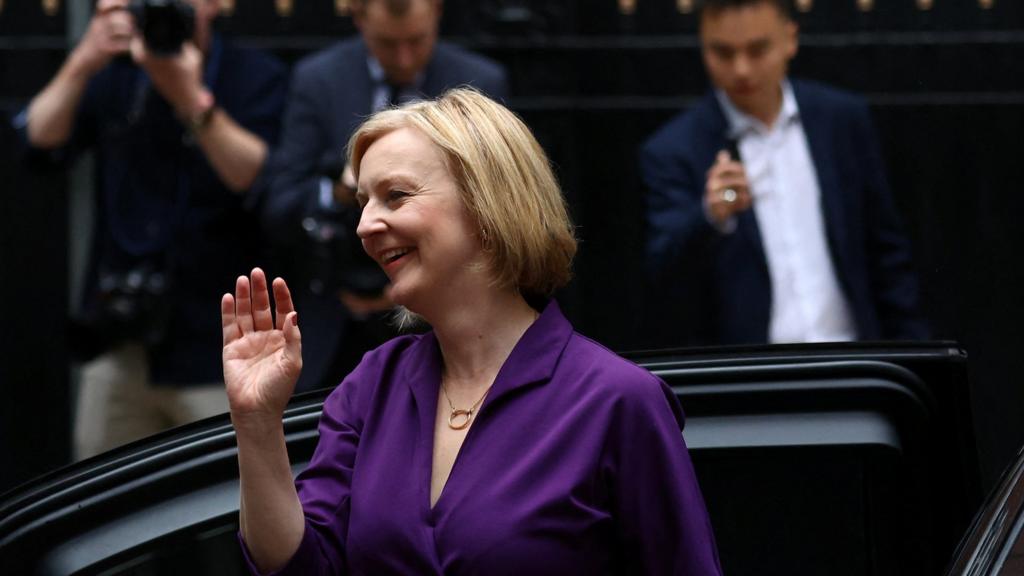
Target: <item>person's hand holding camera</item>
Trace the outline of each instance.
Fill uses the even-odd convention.
[[[116,56],[127,53],[135,33],[133,18],[128,10],[129,0],[98,0],[94,14],[84,35],[73,51],[70,60],[76,70],[85,76],[90,77],[106,66]]]
[[[339,298],[347,310],[354,316],[358,318],[365,318],[373,314],[386,311],[392,309],[395,305],[391,297],[391,287],[390,284],[386,286],[381,294],[377,296],[364,296],[348,290],[343,290],[338,293]]]
[[[179,117],[186,121],[191,122],[209,112],[214,104],[214,96],[203,84],[203,55],[196,45],[190,41],[183,43],[179,52],[172,55],[158,55],[149,50],[141,37],[135,36],[131,43],[131,54],[134,61],[145,70],[155,88],[171,105]]]
[[[349,207],[356,205],[355,193],[357,185],[351,166],[346,164],[339,178],[334,182],[333,193],[334,200],[341,205]]]

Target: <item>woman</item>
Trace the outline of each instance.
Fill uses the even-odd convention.
[[[549,295],[568,281],[576,244],[563,200],[542,149],[518,117],[476,92],[459,88],[438,99],[377,113],[353,135],[349,148],[363,211],[358,230],[365,249],[390,276],[392,300],[428,322],[433,331],[395,339],[371,352],[325,401],[318,447],[307,469],[293,483],[280,419],[301,367],[299,326],[285,282],[275,279],[276,323],[272,318],[264,273],[238,278],[234,296],[223,296],[225,380],[238,441],[241,484],[241,538],[252,570],[297,574],[718,574],[719,568],[711,529],[681,434],[683,415],[668,387],[648,373],[574,332]]]

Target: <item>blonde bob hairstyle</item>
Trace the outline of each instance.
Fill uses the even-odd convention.
[[[565,202],[544,151],[519,117],[504,107],[471,88],[457,88],[448,91],[436,99],[416,102],[378,112],[365,121],[352,136],[348,144],[349,164],[358,180],[361,158],[375,141],[394,130],[410,127],[420,131],[441,150],[449,173],[456,183],[463,202],[479,227],[481,240],[497,285],[516,288],[524,297],[547,297],[570,280],[572,262],[577,245]]]

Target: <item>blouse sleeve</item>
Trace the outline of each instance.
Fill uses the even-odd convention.
[[[358,367],[335,389],[325,401],[319,425],[319,441],[309,465],[296,479],[296,486],[305,517],[305,531],[299,547],[288,563],[272,576],[309,575],[345,575],[345,545],[349,523],[351,482],[369,394],[379,373],[372,355],[368,355]],[[251,573],[260,574],[249,558],[244,542],[242,548]]]
[[[607,466],[612,480],[613,511],[616,521],[621,558],[628,574],[719,575],[721,570],[711,525],[687,449],[681,431],[684,419],[682,410],[670,389],[658,379],[646,374],[648,380],[630,388],[620,400],[609,433],[607,454],[609,459]]]

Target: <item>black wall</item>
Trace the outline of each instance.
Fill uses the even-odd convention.
[[[31,476],[62,465],[69,457],[70,410],[67,360],[64,339],[64,324],[67,313],[67,208],[64,174],[41,174],[22,170],[15,157],[15,136],[9,120],[25,100],[38,90],[63,59],[64,14],[59,12],[51,16],[43,13],[38,2],[5,2],[0,17],[0,304],[3,310],[0,332],[0,429],[0,492]]]
[[[990,482],[1024,440],[1024,388],[1016,380],[1024,371],[1024,355],[1018,354],[1024,275],[1017,254],[1024,245],[1024,229],[1014,221],[1024,208],[1017,176],[1020,135],[1024,124],[1024,78],[1017,63],[1024,61],[1024,7],[1017,1],[997,0],[989,10],[974,2],[936,2],[933,10],[921,11],[914,0],[879,1],[870,13],[857,12],[854,0],[815,1],[811,12],[799,15],[803,42],[793,72],[863,93],[872,104],[890,171],[892,187],[914,246],[935,336],[956,340],[968,350],[983,471]],[[509,104],[526,118],[551,156],[571,204],[582,241],[575,282],[561,297],[580,330],[617,349],[672,345],[671,331],[650,325],[642,274],[643,206],[635,164],[636,147],[652,131],[707,89],[697,46],[695,15],[680,12],[674,0],[638,0],[635,14],[623,15],[614,0],[447,0],[444,28],[447,37],[503,61],[512,72],[513,96]],[[59,463],[67,456],[67,383],[60,326],[66,312],[65,199],[60,175],[32,179],[20,173],[5,153],[1,163],[3,247],[0,252],[5,306],[9,311],[0,381],[10,399],[0,414],[0,488]],[[5,1],[0,22],[0,111],[14,111],[45,83],[64,57],[65,14],[44,15],[35,0]],[[243,0],[221,26],[247,43],[272,50],[290,62],[352,30],[350,19],[337,15],[331,0],[299,1],[288,18],[276,14],[272,0]],[[22,441],[45,436],[49,445]]]

